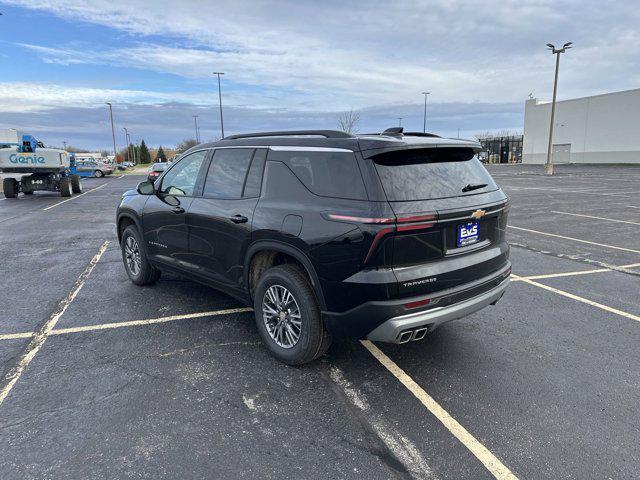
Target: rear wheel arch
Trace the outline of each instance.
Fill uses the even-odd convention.
[[[288,244],[274,241],[259,241],[251,246],[248,250],[246,255],[244,276],[245,286],[251,298],[261,274],[270,267],[290,263],[297,264],[308,277],[311,285],[316,295],[321,310],[325,310],[326,306],[323,293],[319,281],[318,277],[311,262],[305,254],[299,249]]]

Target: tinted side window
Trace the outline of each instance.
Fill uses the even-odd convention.
[[[204,195],[216,198],[241,198],[245,178],[254,150],[255,149],[232,149],[220,149],[216,150],[212,159],[206,179],[204,189]]]
[[[354,153],[337,151],[303,150],[288,151],[272,150],[269,154],[269,160],[274,160],[284,162],[307,188],[316,195],[340,198],[366,200],[367,197],[363,181]]]
[[[193,196],[194,190],[199,172],[207,152],[205,151],[197,151],[183,158],[169,170],[162,180],[161,193],[176,196]]]
[[[259,149],[255,151],[247,177],[243,192],[243,198],[252,198],[257,197],[260,195],[264,165],[267,153],[267,149]]]

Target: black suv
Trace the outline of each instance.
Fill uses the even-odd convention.
[[[443,322],[462,317],[498,301],[506,289],[511,269],[505,231],[509,201],[475,156],[481,147],[475,141],[448,139],[425,133],[404,133],[400,127],[377,134],[355,136],[336,131],[306,131],[272,132],[229,136],[218,142],[194,146],[153,183],[143,181],[136,190],[125,193],[117,212],[117,230],[127,274],[137,286],[155,282],[163,271],[172,271],[223,291],[254,308],[257,327],[266,346],[277,358],[292,365],[312,361],[325,352],[333,335],[398,343],[419,340]]]

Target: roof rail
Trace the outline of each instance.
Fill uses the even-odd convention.
[[[405,132],[404,135],[407,136],[427,137],[430,137],[441,138],[441,136],[432,133],[424,132]]]
[[[295,131],[283,131],[261,132],[242,134],[238,134],[224,137],[222,140],[229,140],[246,138],[267,137],[296,136],[321,136],[327,138],[356,138],[352,135],[343,131],[333,130],[297,130]]]

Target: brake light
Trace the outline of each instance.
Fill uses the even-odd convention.
[[[424,215],[419,215],[404,217],[398,217],[397,222],[400,223],[411,223],[428,221],[432,221],[436,219],[438,215],[434,214],[428,214]]]
[[[399,232],[426,229],[434,226],[437,220],[437,213],[432,213],[424,214],[422,213],[399,217],[365,217],[355,216],[333,213],[323,213],[322,215],[329,220],[342,222],[366,224],[371,225],[390,225],[389,227],[380,229],[375,235],[364,261],[365,265],[369,261],[383,237],[388,234],[395,231]]]
[[[421,300],[412,302],[403,305],[407,309],[411,309],[420,307],[425,306],[429,304],[431,300],[429,298]]]
[[[337,214],[326,214],[326,218],[330,220],[339,221],[358,223],[369,224],[391,224],[395,222],[395,218],[386,217],[380,218],[376,218],[353,216]]]
[[[383,236],[394,231],[393,227],[388,228],[384,228],[377,232],[373,240],[365,258],[365,263],[367,263],[375,251],[375,250]]]

